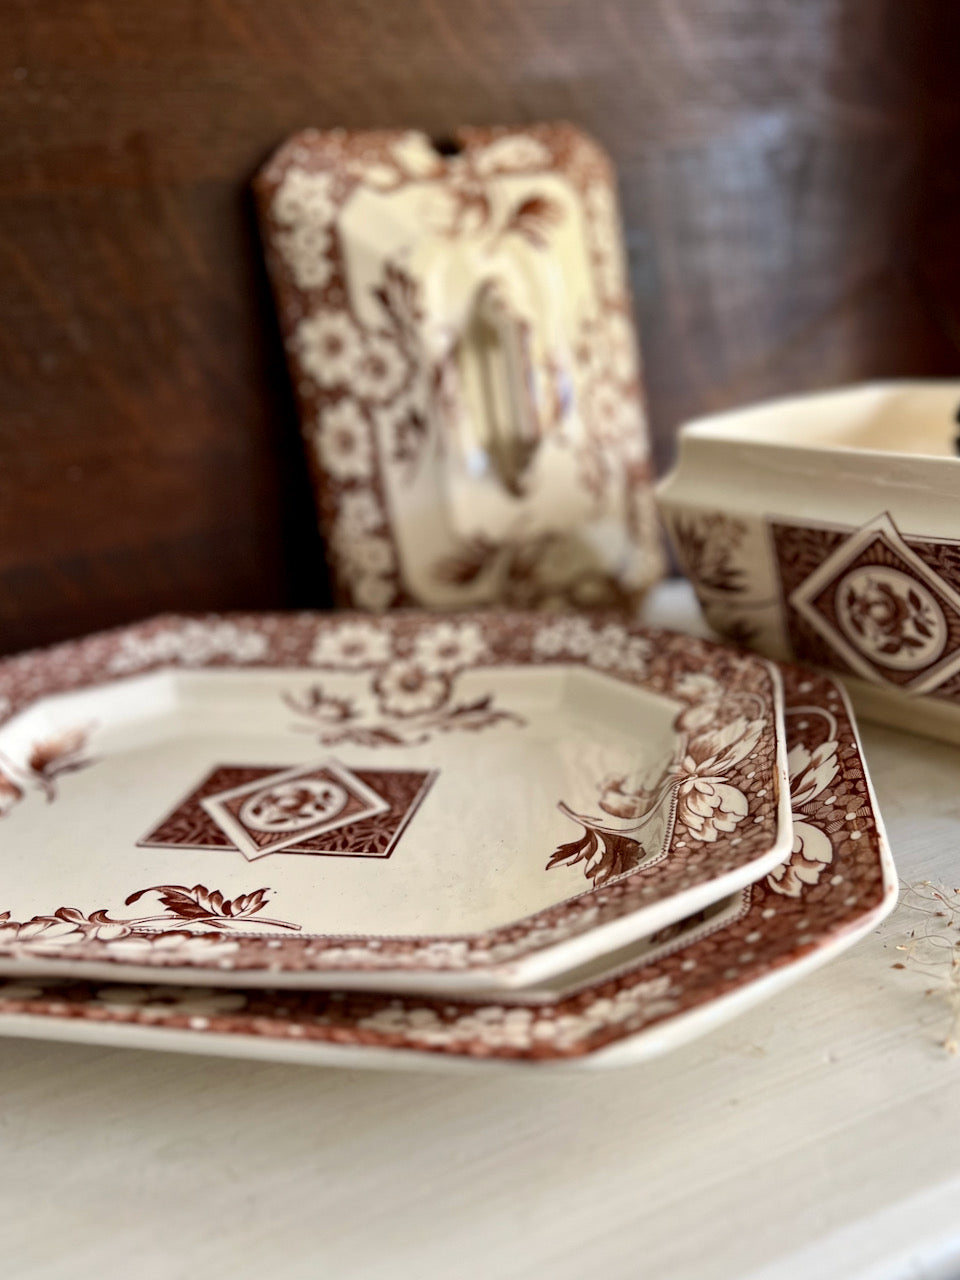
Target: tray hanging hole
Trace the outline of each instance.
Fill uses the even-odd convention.
[[[431,144],[438,155],[445,157],[452,157],[460,154],[463,149],[462,143],[452,136],[446,135],[431,139]]]

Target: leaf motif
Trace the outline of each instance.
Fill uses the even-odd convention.
[[[55,766],[53,770],[47,775],[50,777],[59,777],[68,773],[76,772],[86,767],[92,762],[90,760],[75,759],[71,760],[65,760]]]
[[[383,308],[394,330],[403,338],[412,339],[423,316],[419,286],[414,278],[395,263],[389,263],[385,270],[383,284],[372,291],[377,300]]]
[[[458,730],[476,732],[499,723],[511,722],[520,725],[525,723],[519,716],[511,712],[497,709],[487,710],[490,699],[488,695],[474,704],[455,707],[435,718],[431,723],[438,731],[447,732]]]
[[[542,249],[547,246],[550,229],[563,220],[563,209],[558,202],[544,195],[533,195],[528,197],[514,208],[503,227],[501,235],[516,234],[522,236],[535,248]]]
[[[487,694],[479,697],[473,702],[460,704],[453,707],[448,714],[451,716],[462,716],[474,713],[481,713],[486,712],[490,709],[492,698],[492,694]]]
[[[425,416],[412,408],[395,423],[394,430],[393,457],[396,462],[407,467],[411,476],[419,461],[428,438],[428,422]]]
[[[231,901],[225,902],[223,910],[224,915],[234,918],[242,918],[252,916],[262,909],[267,900],[267,888],[261,888],[246,894],[240,895]]]
[[[213,914],[219,915],[230,914],[224,911],[224,896],[218,891],[209,892],[209,890],[206,895],[206,903],[208,911]],[[198,899],[199,904],[203,905],[204,899],[202,895]],[[203,886],[195,886],[196,889],[201,889]]]
[[[696,764],[695,772],[701,776],[724,773],[744,759],[754,750],[761,737],[764,727],[762,719],[750,720],[741,715],[718,729],[708,729],[692,737],[687,747],[687,756]]]
[[[27,761],[28,769],[40,783],[51,783],[53,779],[65,773],[76,771],[92,762],[81,758],[81,754],[85,748],[88,734],[87,728],[77,728],[34,744]],[[49,800],[53,798],[53,788],[47,788]]]
[[[413,745],[426,740],[423,736],[417,739],[406,738],[382,726],[357,726],[339,732],[321,735],[320,742],[327,747],[347,743],[368,747]]]
[[[601,831],[589,826],[584,826],[584,835],[577,840],[559,846],[550,857],[547,863],[547,870],[560,865],[572,866],[584,862],[584,875],[596,888],[636,868],[640,863],[645,853],[643,845],[631,837],[605,830]]]
[[[158,885],[141,890],[129,896],[125,901],[125,905],[131,905],[153,891],[157,893],[163,906],[170,914],[179,919],[201,919],[210,916],[208,892],[203,885],[191,887],[180,885]]]
[[[350,699],[337,697],[326,693],[322,685],[314,684],[298,695],[288,692],[281,693],[281,697],[285,704],[298,713],[320,721],[335,723],[349,721],[357,715],[353,703]]]
[[[791,750],[788,757],[793,808],[798,810],[820,796],[833,781],[839,770],[837,755],[839,743],[835,740],[828,740],[818,746],[812,754],[800,743]]]
[[[227,901],[219,890],[210,890],[199,884],[192,887],[181,885],[157,885],[139,891],[129,896],[125,901],[125,905],[132,905],[150,893],[156,893],[166,911],[174,918],[186,921],[205,921],[247,918],[259,912],[266,903],[269,890],[264,887]]]
[[[339,700],[327,698],[319,685],[297,695],[287,692],[282,695],[283,701],[295,712],[320,725],[319,742],[326,746],[349,743],[365,747],[407,747],[419,745],[429,739],[430,731],[447,732],[457,729],[476,731],[499,723],[510,722],[521,725],[525,722],[513,712],[498,710],[493,705],[493,696],[489,694],[478,697],[473,701],[433,712],[425,711],[406,717],[400,724],[394,716],[383,721],[343,723],[360,719],[352,704],[342,700],[346,708],[339,724],[324,725],[319,707]],[[313,726],[299,725],[298,729],[312,731]]]
[[[638,866],[645,851],[639,842],[627,836],[605,833],[602,837],[603,856],[591,870],[594,887],[599,887],[611,880],[629,872]]]
[[[595,832],[585,828],[583,836],[578,839],[559,846],[550,857],[547,863],[546,869],[551,869],[556,866],[565,864],[572,865],[581,860],[588,860],[592,853],[596,851],[599,841]]]
[[[488,569],[501,550],[498,546],[482,538],[476,538],[456,552],[436,562],[433,568],[433,575],[438,581],[452,585],[464,586],[473,583],[482,573]]]
[[[449,193],[454,202],[453,216],[445,231],[446,235],[453,237],[478,231],[488,224],[492,212],[490,200],[482,188],[476,185],[453,187]]]

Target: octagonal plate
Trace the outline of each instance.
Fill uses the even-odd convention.
[[[897,879],[849,708],[840,685],[792,666],[784,669],[787,729],[796,838],[791,858],[755,883],[683,923],[554,981],[547,988],[498,995],[495,1001],[433,996],[386,996],[372,992],[302,992],[124,984],[44,978],[0,980],[0,1034],[333,1066],[385,1068],[521,1068],[552,1064],[587,1069],[641,1062],[697,1037],[801,978],[876,928],[897,902]]]
[[[0,918],[0,971],[227,984],[466,992],[535,984],[676,922],[761,877],[789,854],[792,839],[779,675],[766,661],[700,640],[599,620],[521,615],[367,618],[300,614],[161,619],[0,663],[0,861],[5,889]]]

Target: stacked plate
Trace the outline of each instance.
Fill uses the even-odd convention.
[[[283,615],[165,618],[0,663],[0,1033],[358,1066],[561,1063],[590,1066],[638,1061],[687,1040],[801,976],[873,928],[895,903],[895,876],[846,697],[832,680],[691,637],[580,617]]]

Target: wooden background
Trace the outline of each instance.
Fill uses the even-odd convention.
[[[673,430],[685,416],[764,395],[878,375],[960,373],[960,6],[952,0],[297,0],[0,0],[0,651],[11,651],[168,608],[272,607],[323,602],[323,573],[279,344],[260,260],[247,182],[282,137],[298,127],[413,125],[441,135],[457,124],[569,118],[596,134],[617,161],[659,466],[669,462]]]

